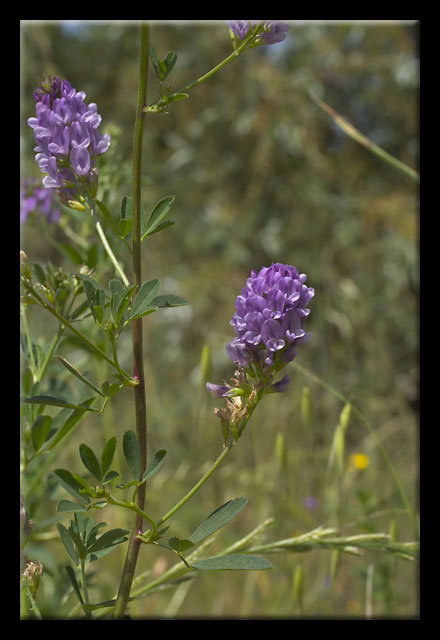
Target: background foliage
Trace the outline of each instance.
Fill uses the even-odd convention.
[[[163,513],[199,478],[206,462],[214,460],[222,443],[213,409],[217,403],[204,391],[200,362],[203,345],[209,345],[212,361],[210,380],[219,383],[234,372],[223,347],[234,336],[230,325],[235,299],[251,269],[279,261],[296,265],[316,291],[310,318],[313,342],[300,350],[297,361],[354,401],[368,417],[388,451],[413,505],[417,504],[418,454],[418,185],[349,139],[309,97],[312,90],[377,144],[415,169],[418,161],[418,24],[293,23],[285,43],[248,51],[165,113],[147,115],[144,145],[143,203],[148,211],[165,195],[175,195],[172,215],[177,224],[144,245],[144,279],[161,278],[163,291],[177,292],[192,303],[144,319],[150,452],[166,447],[169,454],[147,497],[150,513]],[[250,499],[247,508],[221,535],[228,544],[270,516],[276,519],[265,535],[273,540],[337,522],[338,484],[326,471],[333,434],[343,404],[292,366],[289,392],[267,399],[253,418],[240,445],[193,501],[172,520],[178,536],[184,538],[201,519],[226,500],[243,495]],[[413,564],[373,556],[344,556],[334,582],[329,581],[330,553],[316,551],[307,554],[275,556],[273,571],[205,575],[170,592],[152,594],[131,608],[136,615],[223,616],[287,616],[299,614],[292,588],[296,567],[304,570],[304,614],[308,616],[364,616],[367,567],[373,565],[373,614],[411,617],[418,613],[417,574]],[[138,26],[129,22],[23,22],[21,30],[21,174],[40,177],[34,160],[32,131],[25,122],[34,112],[33,90],[43,73],[60,75],[97,104],[103,119],[100,131],[112,133],[111,149],[100,161],[100,197],[113,211],[130,191],[131,152],[137,88]],[[50,472],[59,465],[79,470],[78,445],[84,441],[100,450],[107,438],[133,427],[132,391],[124,389],[102,416],[86,416],[51,468],[29,496],[27,506],[36,527],[26,555],[43,563],[45,572],[39,594],[39,608],[49,616],[73,604],[64,573],[65,553],[56,533],[56,504],[62,495]],[[353,418],[346,435],[346,454],[363,453],[370,459],[367,469],[346,467],[343,505],[338,517],[346,533],[386,531],[395,516],[401,541],[412,539],[413,532],[393,479],[365,425]],[[174,49],[179,57],[170,79],[175,90],[209,70],[232,50],[225,23],[153,23],[150,36],[159,56]],[[40,219],[21,228],[21,246],[33,262],[62,264],[68,272],[78,268],[59,247],[72,242],[61,225],[47,225]],[[96,565],[97,601],[113,597],[125,551],[124,545]],[[76,342],[65,339],[61,355],[72,355],[95,380],[105,378],[105,364],[95,366]],[[165,552],[143,548],[137,570],[159,573],[172,561]],[[55,329],[51,319],[30,308],[29,322],[44,345]],[[46,391],[73,383],[56,360],[45,378]],[[307,425],[301,418],[300,405],[304,386],[310,387],[314,419]],[[82,228],[92,263],[101,248],[86,220]],[[112,526],[129,527],[131,516],[108,511],[101,518]],[[121,366],[130,368],[131,340],[127,331],[126,348],[120,349]],[[156,78],[150,72],[149,103],[160,96]],[[286,462],[276,455],[281,433],[286,446]],[[72,386],[69,397],[86,393]],[[129,255],[119,254],[129,270]]]

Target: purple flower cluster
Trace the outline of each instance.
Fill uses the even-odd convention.
[[[43,178],[43,185],[48,189],[63,189],[66,198],[76,196],[78,191],[93,191],[96,186],[97,173],[94,167],[96,158],[107,151],[110,145],[110,137],[107,133],[101,136],[98,129],[102,118],[97,112],[96,103],[85,104],[85,92],[77,92],[67,80],[54,77],[36,90],[34,94],[36,102],[36,117],[28,118],[28,124],[34,131],[36,158],[37,163],[43,173],[49,174]]]
[[[240,438],[255,408],[264,395],[287,391],[291,379],[287,375],[277,382],[273,382],[275,375],[295,357],[297,346],[307,341],[311,337],[305,330],[305,320],[311,311],[306,307],[314,294],[314,289],[305,285],[307,278],[306,274],[300,274],[294,266],[274,262],[270,267],[263,267],[258,272],[253,269],[240,295],[236,299],[236,312],[231,321],[238,336],[225,346],[228,355],[237,366],[231,385],[226,383],[222,384],[206,383],[207,390],[218,398],[223,398],[226,404],[225,408],[215,408],[214,413],[220,420],[225,446],[231,432],[235,442]]]
[[[274,262],[270,267],[263,267],[258,272],[253,269],[241,294],[236,299],[236,312],[231,321],[237,335],[226,347],[227,354],[238,367],[232,382],[233,386],[227,384],[219,385],[208,382],[205,387],[215,396],[225,398],[232,413],[243,408],[239,396],[251,397],[259,387],[265,393],[285,392],[290,381],[287,375],[273,384],[274,375],[296,357],[298,345],[308,342],[312,334],[305,332],[305,321],[310,312],[307,306],[314,294],[314,289],[305,285],[308,276],[299,273],[294,266]],[[221,409],[218,415],[224,419],[226,414]]]
[[[307,278],[306,274],[299,274],[294,266],[275,263],[268,267],[263,267],[258,273],[253,270],[236,302],[236,312],[231,321],[231,325],[235,327],[237,337],[227,345],[226,350],[232,360],[245,368],[252,362],[258,364],[263,370],[274,367],[278,370],[295,357],[297,346],[308,340],[309,336],[305,330],[305,320],[311,311],[306,307],[314,293],[314,289],[304,285]]]
[[[48,222],[57,222],[60,218],[61,213],[54,196],[53,191],[40,186],[41,182],[37,179],[24,179],[22,185],[20,192],[20,224],[24,224],[30,214],[35,213],[45,216]]]
[[[274,21],[264,21],[264,30],[260,33],[256,39],[255,44],[270,45],[282,42],[286,37],[287,32],[289,29],[289,25],[281,21],[272,20]],[[262,23],[262,21],[256,20],[252,20],[248,21],[244,20],[231,20],[226,22],[237,40],[243,40],[248,34],[250,29]]]

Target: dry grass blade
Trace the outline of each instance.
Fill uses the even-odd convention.
[[[407,175],[417,182],[420,180],[419,173],[384,150],[373,142],[358,130],[332,108],[318,97],[310,90],[309,95],[317,105],[330,115],[336,124],[348,135],[353,139],[386,162]]]

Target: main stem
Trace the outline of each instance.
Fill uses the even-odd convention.
[[[144,20],[141,24],[141,48],[139,72],[138,97],[135,122],[132,188],[132,215],[133,219],[132,238],[133,267],[134,281],[138,290],[142,283],[140,210],[141,204],[141,184],[142,146],[148,78],[148,55],[149,25]],[[143,360],[143,348],[142,319],[132,321],[133,378],[138,379],[139,383],[134,389],[136,430],[141,452],[141,478],[146,467],[147,447],[147,412]],[[142,516],[137,513],[134,527],[130,539],[116,604],[113,615],[113,619],[123,619],[128,602],[141,541],[135,536],[142,531]],[[137,506],[143,511],[145,498],[146,483],[142,483],[137,493]]]

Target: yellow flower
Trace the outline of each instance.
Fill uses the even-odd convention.
[[[349,470],[355,471],[356,469],[361,470],[365,469],[369,466],[370,462],[369,457],[365,454],[361,453],[356,453],[349,456]]]

